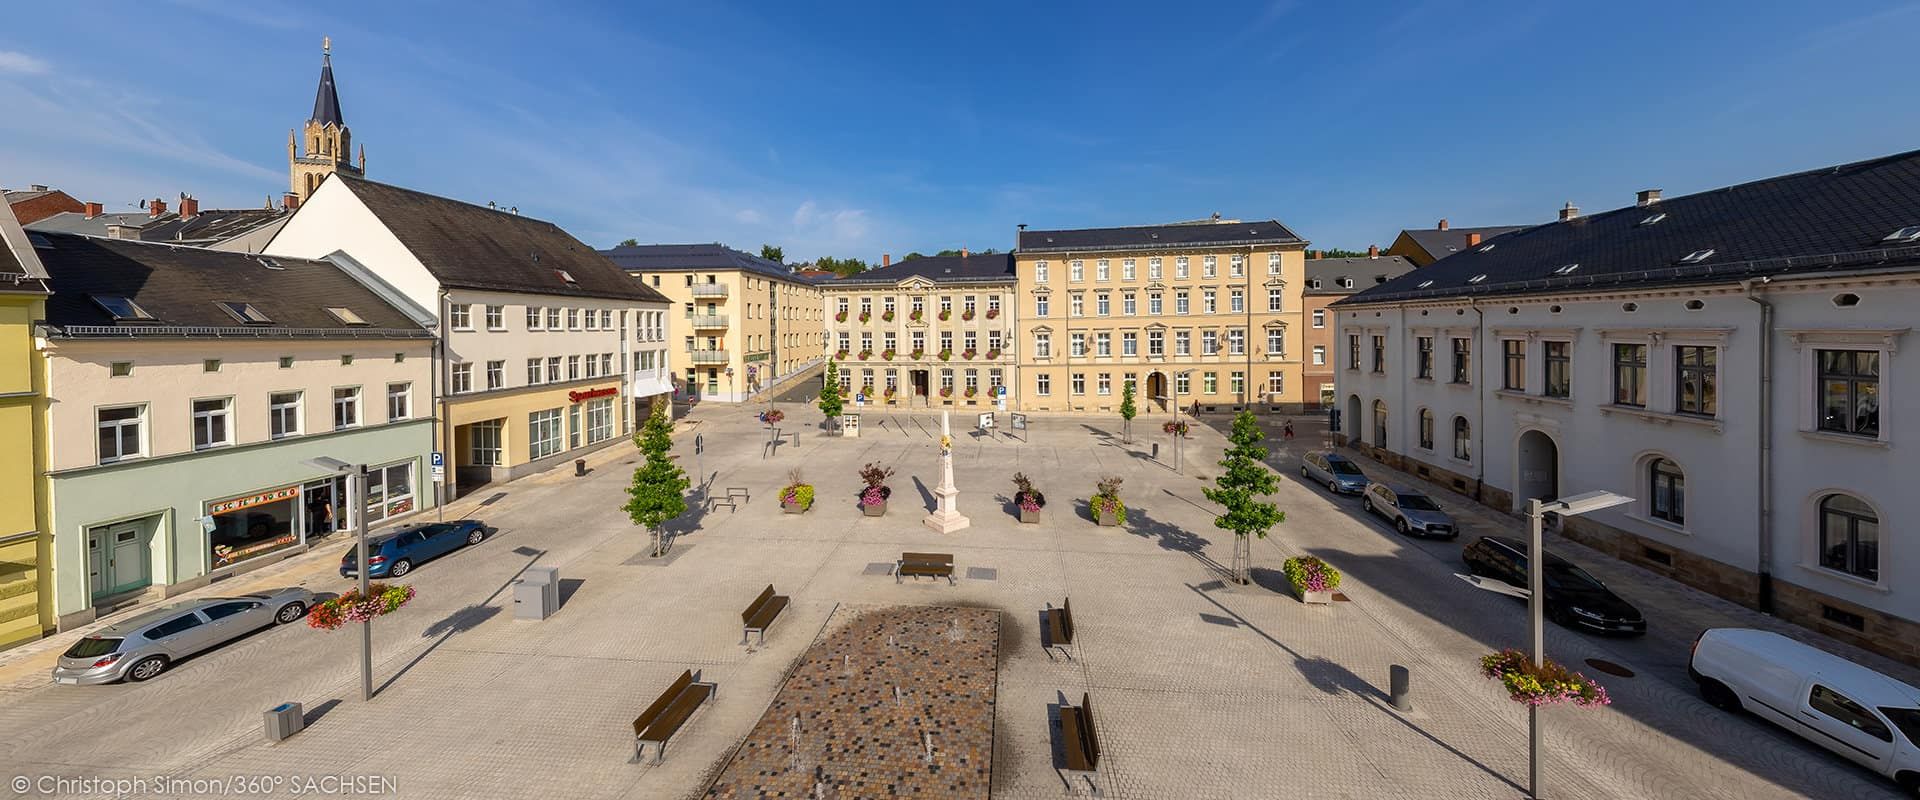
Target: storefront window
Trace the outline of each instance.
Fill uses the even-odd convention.
[[[602,398],[589,401],[586,405],[587,431],[587,443],[592,444],[608,440],[613,437],[613,398]]]
[[[556,408],[530,413],[529,418],[529,460],[535,460],[554,455],[560,452],[562,422],[560,409]]]
[[[299,511],[300,487],[289,486],[207,504],[203,523],[208,533],[211,568],[217,570],[251,558],[300,545],[301,537],[295,521]]]
[[[367,492],[367,520],[371,522],[410,512],[415,509],[414,482],[414,461],[408,461],[369,469]]]

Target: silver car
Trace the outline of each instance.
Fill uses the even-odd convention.
[[[1325,486],[1331,492],[1338,494],[1361,494],[1369,482],[1357,463],[1334,451],[1310,451],[1302,456],[1301,473],[1302,477]]]
[[[160,675],[175,662],[265,627],[299,620],[314,603],[314,594],[302,588],[291,587],[259,593],[195,600],[165,606],[110,625],[79,639],[61,655],[51,675],[56,683],[82,685],[103,684],[121,680],[144,681]]]
[[[1404,535],[1428,536],[1450,539],[1458,537],[1458,529],[1454,522],[1434,501],[1420,493],[1396,489],[1384,483],[1375,482],[1368,485],[1363,495],[1363,506],[1367,511],[1381,516],[1391,523]]]

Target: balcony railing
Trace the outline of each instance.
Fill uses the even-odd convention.
[[[728,296],[728,284],[713,283],[715,284],[696,284],[692,287],[691,296],[696,297],[716,297],[723,298]]]
[[[719,314],[693,314],[687,316],[692,328],[698,330],[727,328],[729,323],[728,316]]]
[[[697,364],[725,364],[730,360],[728,351],[720,349],[696,349],[687,352],[690,363]]]

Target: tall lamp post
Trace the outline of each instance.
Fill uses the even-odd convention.
[[[366,464],[353,464],[325,456],[305,460],[308,465],[333,471],[344,476],[348,483],[348,493],[355,522],[356,548],[356,564],[360,594],[364,599],[369,593],[369,560],[366,518],[366,497],[368,472]],[[362,653],[361,666],[363,701],[370,700],[373,694],[372,683],[372,657],[371,618],[361,624]]]
[[[1576,516],[1632,502],[1632,498],[1602,489],[1565,498],[1550,500],[1532,499],[1528,501],[1527,513],[1529,524],[1528,577],[1528,603],[1532,664],[1537,671],[1544,663],[1544,634],[1543,527],[1545,514],[1552,513],[1563,517]],[[1542,797],[1540,755],[1543,748],[1543,737],[1538,718],[1538,706],[1529,706],[1529,773],[1528,796],[1536,800]]]
[[[1179,379],[1189,376],[1195,369],[1190,368],[1174,373],[1172,384],[1169,389],[1173,410],[1176,463],[1176,474],[1182,473],[1183,459],[1183,448],[1182,441],[1185,437],[1179,432],[1182,424],[1180,407],[1178,399],[1178,391]]]

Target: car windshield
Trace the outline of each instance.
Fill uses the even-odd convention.
[[[64,654],[67,658],[96,658],[116,651],[123,640],[119,638],[86,637],[75,642]]]
[[[1342,460],[1329,460],[1329,471],[1336,475],[1341,475],[1362,476],[1363,474],[1359,467],[1353,462]]]
[[[1439,507],[1424,495],[1414,494],[1398,494],[1399,506],[1404,509],[1423,511],[1440,511]]]
[[[1881,707],[1879,710],[1886,715],[1911,743],[1920,745],[1920,708]]]
[[[1570,589],[1599,591],[1604,588],[1600,581],[1582,569],[1569,563],[1549,561],[1546,566],[1547,570],[1546,578],[1557,586]]]
[[[417,531],[428,537],[436,536],[451,530],[453,526],[445,523],[437,523],[421,526]]]

